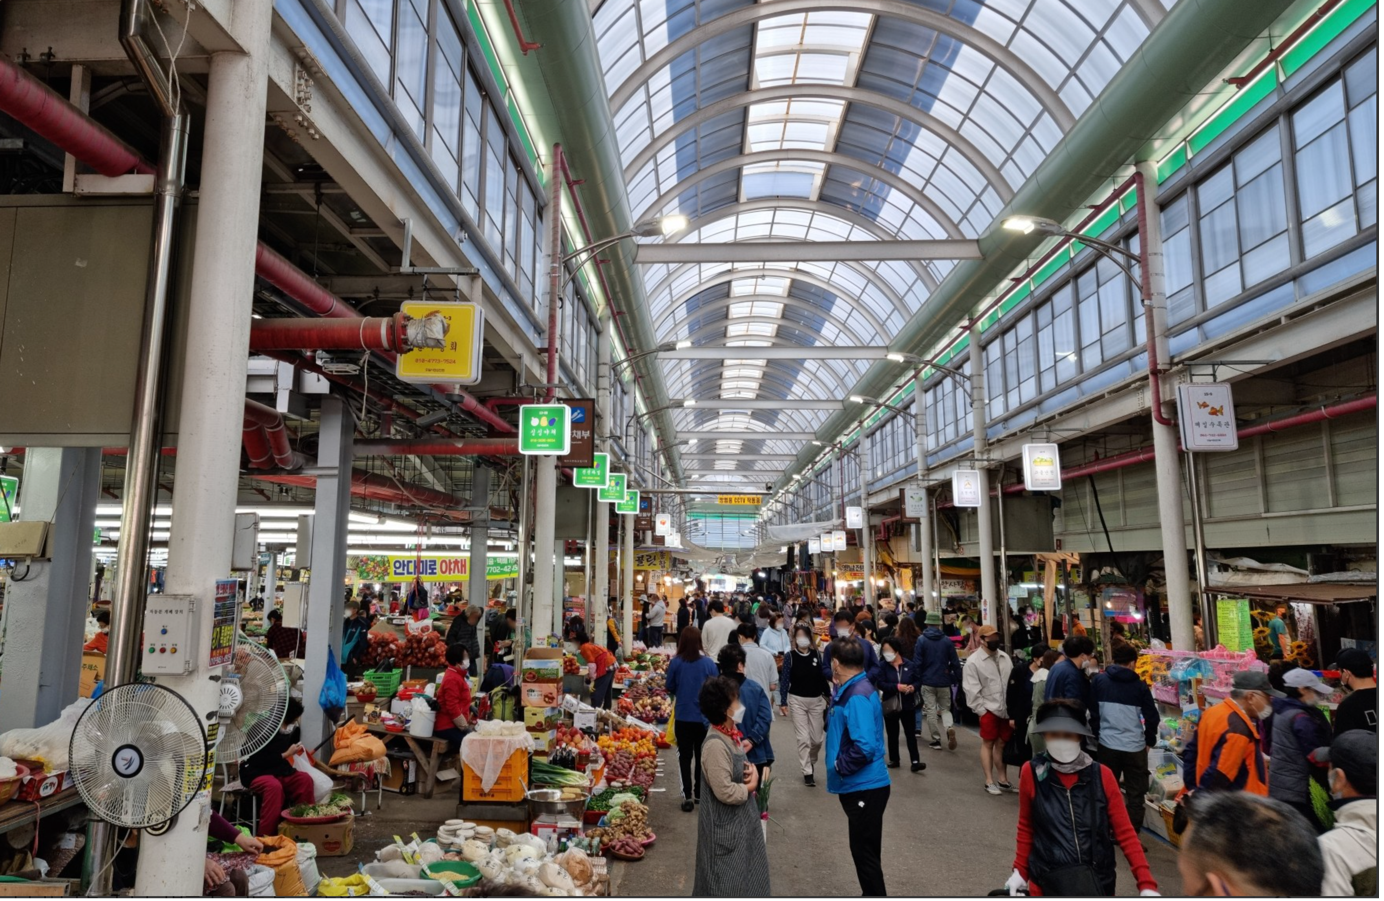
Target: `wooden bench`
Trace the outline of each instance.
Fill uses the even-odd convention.
[[[387,746],[392,742],[403,741],[413,755],[422,773],[420,790],[424,798],[433,798],[436,786],[436,778],[440,768],[441,757],[449,747],[448,739],[440,737],[421,737],[412,735],[407,732],[393,732],[378,724],[367,724],[367,730],[381,739]],[[425,752],[424,745],[429,746]]]

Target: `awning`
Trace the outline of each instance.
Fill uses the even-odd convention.
[[[1377,597],[1377,586],[1373,584],[1329,583],[1302,583],[1300,584],[1254,585],[1214,588],[1209,592],[1216,595],[1276,601],[1280,600],[1322,604],[1360,602]]]

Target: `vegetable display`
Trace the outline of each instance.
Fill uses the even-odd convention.
[[[590,781],[586,774],[534,758],[530,764],[530,781],[535,784],[562,787],[569,787],[585,789],[589,787]]]

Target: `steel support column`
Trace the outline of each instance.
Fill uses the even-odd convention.
[[[987,422],[984,379],[980,348],[980,323],[972,319],[969,328],[969,344],[971,359],[971,374],[973,431],[979,494],[981,503],[977,510],[979,538],[980,587],[983,624],[998,626],[994,551],[991,518],[992,514],[989,485],[988,463],[984,461],[987,443],[986,430]]]
[[[485,610],[488,598],[487,562],[490,483],[490,468],[476,464],[473,469],[471,493],[471,506],[485,508],[480,522],[470,528],[470,547],[468,564],[469,580],[467,589],[468,605]],[[485,614],[477,624],[477,639],[482,659],[475,661],[476,673],[483,676],[490,657],[486,652],[485,631]]]
[[[594,534],[593,587],[590,602],[595,640],[603,648],[606,642],[610,592],[610,504],[594,499]],[[609,453],[607,437],[611,431],[610,402],[611,390],[610,372],[611,362],[611,336],[609,318],[604,315],[598,325],[597,350],[597,390],[596,403],[598,450]]]
[[[620,602],[622,612],[621,635],[621,646],[627,659],[631,653],[633,637],[634,575],[634,515],[619,515],[620,525],[623,531],[623,541],[621,558],[622,574],[622,586]]]
[[[534,458],[533,464],[535,471],[534,486],[533,575],[533,593],[531,625],[534,642],[552,633],[554,604],[554,563],[552,557],[555,538],[555,508],[557,477],[555,456],[543,455]]]
[[[343,635],[343,620],[340,614],[341,592],[345,573],[352,476],[354,418],[341,397],[329,396],[322,400],[316,469],[317,477],[311,545],[311,578],[308,589],[308,605],[305,626],[313,640],[306,649],[303,682],[304,716],[302,720],[302,739],[306,747],[314,747],[327,737],[332,727],[321,714],[318,698],[324,683],[329,646],[339,662]]]
[[[862,573],[863,599],[866,604],[874,604],[873,566],[872,566],[874,543],[870,519],[869,498],[869,438],[866,425],[862,421],[858,449],[862,515],[861,546],[863,568]]]
[[[918,547],[921,563],[921,609],[929,611],[940,610],[939,598],[935,592],[933,558],[933,528],[931,503],[924,503],[924,511],[917,526]],[[921,370],[915,378],[914,405],[915,434],[918,484],[927,491],[928,474],[927,453],[927,422],[923,375]]]
[[[14,728],[34,728],[52,723],[78,697],[84,627],[90,603],[95,508],[100,498],[100,448],[32,448],[27,451],[19,501],[22,522],[49,522],[49,559],[32,561],[11,572],[5,599],[5,626],[8,637],[2,666],[5,674],[4,703],[0,705],[0,734]],[[142,562],[138,568],[138,575],[147,582],[148,569]]]
[[[246,357],[254,293],[255,259],[264,139],[271,4],[248,3],[238,7],[236,19],[247,52],[214,52],[209,68],[199,207],[200,213],[194,248],[180,417],[179,469],[190,477],[180,480],[174,499],[166,585],[168,593],[193,595],[198,599],[196,635],[212,634],[214,583],[229,573],[239,475],[241,417],[225,415],[243,408]],[[163,835],[143,834],[135,890],[138,896],[196,896],[202,892],[202,872],[188,863],[205,857],[210,798],[199,796]],[[185,677],[161,677],[160,682],[182,696],[201,717],[217,710],[219,685],[203,665]]]
[[[1185,524],[1178,433],[1174,425],[1167,423],[1162,410],[1152,410],[1152,424],[1156,483],[1172,648],[1191,650],[1194,646],[1192,605]],[[1170,356],[1167,335],[1167,302],[1165,286],[1165,264],[1157,199],[1158,181],[1155,164],[1145,161],[1137,167],[1143,175],[1143,187],[1139,194],[1143,209],[1139,217],[1141,246],[1148,261],[1148,299],[1156,368],[1161,372],[1167,369]],[[1165,389],[1161,396],[1171,396]]]

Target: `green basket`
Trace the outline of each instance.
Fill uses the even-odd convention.
[[[397,669],[390,672],[367,671],[363,674],[362,679],[370,682],[375,686],[377,694],[376,701],[384,701],[392,698],[397,691],[402,678],[402,671]]]

